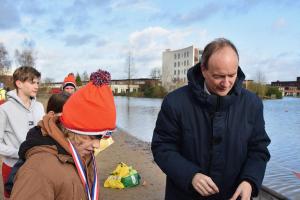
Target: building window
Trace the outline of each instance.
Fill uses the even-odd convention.
[[[186,60],[184,60],[184,66],[186,66]]]
[[[178,75],[180,75],[180,70],[178,70]]]
[[[174,75],[176,75],[176,70],[174,70]]]
[[[186,56],[186,52],[184,52],[184,59]]]
[[[187,66],[189,66],[189,60],[187,60]]]
[[[178,67],[180,67],[180,62],[178,62]]]
[[[187,51],[187,57],[189,57],[189,51]]]
[[[176,62],[174,62],[174,67],[176,67]]]
[[[180,53],[178,53],[178,59],[180,59]]]
[[[176,54],[174,54],[174,59],[176,59]]]

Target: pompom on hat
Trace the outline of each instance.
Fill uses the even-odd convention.
[[[84,135],[101,135],[116,128],[116,111],[113,94],[109,86],[108,86],[111,78],[109,73],[105,71],[99,69],[98,71],[91,74],[90,78],[90,82],[72,95],[64,105],[62,114],[60,120],[64,127],[73,132]]]
[[[67,86],[71,86],[75,88],[76,88],[76,82],[75,77],[73,73],[69,73],[68,76],[65,77],[63,84],[63,89]]]

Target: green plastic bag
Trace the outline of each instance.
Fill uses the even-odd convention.
[[[125,188],[132,187],[136,186],[140,184],[140,180],[141,178],[137,171],[136,170],[132,170],[131,168],[129,175],[121,178],[121,181],[125,187]]]

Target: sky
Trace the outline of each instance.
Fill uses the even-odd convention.
[[[13,61],[15,49],[24,49],[24,43],[31,43],[36,57],[36,67],[42,74],[42,79],[49,78],[60,82],[70,72],[81,74],[85,71],[89,74],[100,68],[109,71],[113,79],[127,78],[128,55],[131,54],[134,78],[145,78],[150,77],[151,68],[162,68],[162,52],[168,49],[174,50],[183,48],[193,45],[201,49],[208,43],[216,38],[223,37],[231,40],[236,46],[240,55],[240,66],[246,75],[246,79],[256,79],[257,74],[263,74],[266,82],[295,80],[300,74],[300,1],[290,0],[232,0],[228,1],[188,0],[151,0],[53,0],[49,1],[39,0],[26,1],[22,0],[0,0],[0,43],[4,44],[9,53],[10,57]],[[15,62],[11,64],[15,68]]]

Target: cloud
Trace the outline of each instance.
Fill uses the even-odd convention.
[[[137,77],[143,76],[144,77],[149,75],[152,68],[157,67],[161,67],[162,57],[162,52],[166,49],[177,49],[184,48],[193,44],[194,43],[187,43],[187,41],[192,42],[194,33],[198,38],[199,34],[205,37],[206,31],[185,29],[187,30],[170,30],[160,27],[147,27],[145,29],[131,33],[129,36],[129,41],[130,49],[132,52],[135,66],[137,70]]]
[[[242,55],[241,58],[247,57],[242,64],[242,68],[246,74],[246,79],[256,79],[256,74],[258,71],[262,72],[265,76],[268,83],[279,80],[282,81],[295,81],[297,76],[300,76],[299,72],[300,60],[300,54],[293,52],[281,52],[276,55],[267,56],[265,55]]]
[[[231,15],[228,13],[234,14],[235,17],[237,13],[238,14],[244,14],[246,13],[254,7],[261,1],[257,0],[253,0],[251,1],[245,0],[241,1],[235,1],[230,3],[216,2],[212,2],[201,5],[197,7],[192,10],[185,12],[187,13],[181,14],[171,15],[170,19],[171,23],[175,24],[176,25],[186,25],[193,24],[193,23],[207,20],[210,18],[220,14],[223,15]]]
[[[26,1],[21,1],[20,4],[20,10],[25,14],[29,14],[33,16],[39,16],[44,15],[46,11],[47,3],[44,2],[46,1],[40,0],[31,0],[30,3]]]
[[[151,12],[159,10],[155,6],[150,3],[150,1],[144,0],[114,0],[116,1],[111,1],[109,6],[113,12],[113,10],[126,9],[134,10],[143,11],[151,11]]]
[[[101,47],[105,46],[108,42],[107,40],[103,39],[99,39],[96,43],[96,47]]]
[[[6,30],[4,29],[10,29],[15,28],[19,26],[21,21],[20,18],[19,13],[16,7],[15,6],[13,1],[5,0],[0,0],[0,29]]]
[[[203,21],[214,15],[220,11],[221,11],[221,7],[220,4],[216,3],[208,3],[203,6],[188,12],[184,14],[178,14],[172,17],[171,18],[171,22],[174,24],[180,25],[184,25],[191,24],[195,22]]]
[[[271,6],[273,2],[266,2],[258,0],[237,0],[229,2],[211,2],[204,4],[199,5],[195,8],[184,13],[179,13],[175,14],[169,13],[165,13],[158,15],[154,16],[154,18],[160,20],[165,18],[169,20],[172,24],[177,25],[189,25],[198,22],[204,21],[209,19],[218,15],[225,17],[235,17],[238,15],[245,15],[249,12],[257,7],[262,4],[266,4],[266,7]],[[300,4],[287,0],[282,0],[277,2],[275,2],[282,6],[292,6],[289,4],[294,4],[296,7]]]
[[[68,46],[80,46],[90,43],[96,36],[92,34],[88,34],[80,36],[80,35],[71,34],[66,36],[65,35],[64,42],[65,40],[65,45]]]
[[[65,21],[63,18],[57,18],[52,20],[52,24],[49,26],[51,27],[46,30],[46,34],[48,34],[52,36],[56,36],[57,34],[61,34],[65,31],[65,27],[67,23]]]
[[[35,41],[31,40],[29,35],[24,33],[13,31],[15,30],[11,30],[3,33],[1,33],[0,42],[2,42],[8,50],[11,58],[13,57],[15,49],[20,49],[24,43],[29,42],[28,44],[32,41],[33,43],[30,43],[34,46],[34,42]]]
[[[279,30],[277,29],[282,29],[286,27],[287,25],[287,23],[285,19],[281,17],[281,18],[278,19],[274,22],[272,26],[273,28]]]
[[[226,16],[228,13],[239,14],[245,14],[249,12],[252,9],[259,5],[259,4],[263,2],[259,0],[250,0],[252,1],[246,0],[237,0],[226,4],[224,4],[223,11]]]

